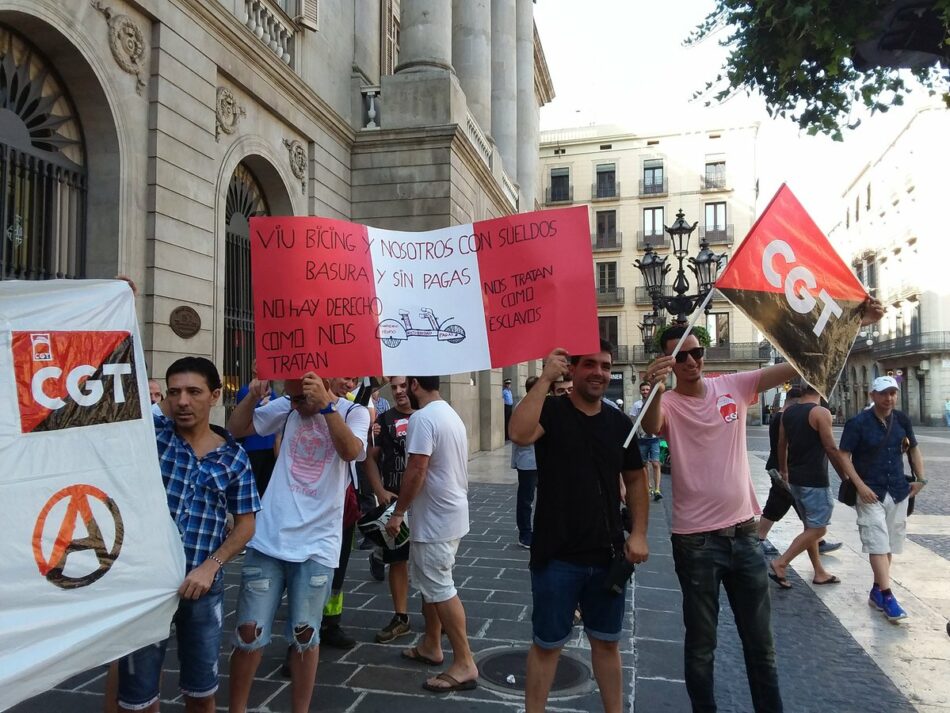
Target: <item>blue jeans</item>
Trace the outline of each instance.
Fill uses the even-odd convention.
[[[694,713],[713,713],[717,710],[714,695],[714,656],[717,643],[720,585],[725,587],[742,645],[754,711],[758,713],[777,713],[783,710],[779,689],[770,617],[770,597],[765,563],[755,532],[731,537],[708,534],[672,535],[674,562],[683,595],[683,613],[685,628],[685,682]]]
[[[524,537],[532,533],[532,507],[534,499],[537,480],[537,470],[525,470],[517,469],[518,483],[516,513],[516,521],[520,537]]]
[[[192,698],[203,698],[214,695],[218,687],[218,665],[223,617],[223,583],[220,572],[208,592],[197,600],[181,600],[173,619],[178,646],[178,657],[180,664],[179,682],[182,693]],[[118,700],[126,709],[137,710],[148,708],[159,696],[159,685],[168,639],[145,647],[119,660]]]

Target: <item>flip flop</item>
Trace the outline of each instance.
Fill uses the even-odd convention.
[[[768,570],[767,574],[770,579],[777,583],[780,588],[785,589],[792,589],[792,584],[788,582],[787,577],[782,577],[777,574],[771,561],[767,565]]]
[[[401,654],[403,658],[414,662],[432,666],[440,666],[443,664],[443,660],[435,660],[427,657],[420,652],[417,646],[414,646],[410,648],[403,650]]]
[[[431,685],[428,681],[424,682],[422,687],[428,691],[436,693],[446,693],[456,691],[466,691],[475,689],[477,686],[477,680],[473,679],[461,682],[456,679],[447,673],[444,672],[437,675],[435,679],[451,684],[447,686],[439,686]]]
[[[815,580],[814,579],[812,583],[815,585],[822,585],[839,584],[842,582],[837,576],[833,575],[829,578],[821,581]]]

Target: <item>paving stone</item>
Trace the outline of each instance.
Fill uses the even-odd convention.
[[[344,687],[322,685],[318,682],[314,689],[311,705],[311,709],[325,713],[343,713],[349,710],[359,696],[359,693]],[[291,711],[291,687],[288,686],[268,703],[267,710],[274,711]]]

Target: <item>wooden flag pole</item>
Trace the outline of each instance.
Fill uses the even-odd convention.
[[[670,356],[675,357],[679,352],[684,341],[688,337],[700,314],[704,313],[706,307],[711,300],[714,288],[711,288],[703,301],[700,305],[694,312],[687,326],[686,330],[677,343]],[[647,409],[652,402],[657,390],[651,386],[651,391],[646,402],[641,409],[635,422],[623,445],[624,450],[629,446],[642,421]]]

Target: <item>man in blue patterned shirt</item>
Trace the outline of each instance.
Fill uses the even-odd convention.
[[[181,601],[174,617],[180,665],[180,684],[187,713],[213,713],[218,683],[218,662],[223,615],[223,588],[221,570],[226,562],[240,552],[255,532],[255,514],[261,508],[254,478],[246,453],[225,429],[209,424],[210,411],[221,396],[221,381],[214,363],[200,357],[185,357],[174,362],[166,372],[167,396],[161,405],[162,415],[154,414],[158,453],[169,510],[181,534],[185,553],[187,574],[179,590]],[[168,639],[135,652],[119,662],[119,710],[157,712],[161,670]],[[227,532],[227,512],[234,516],[234,528]]]

